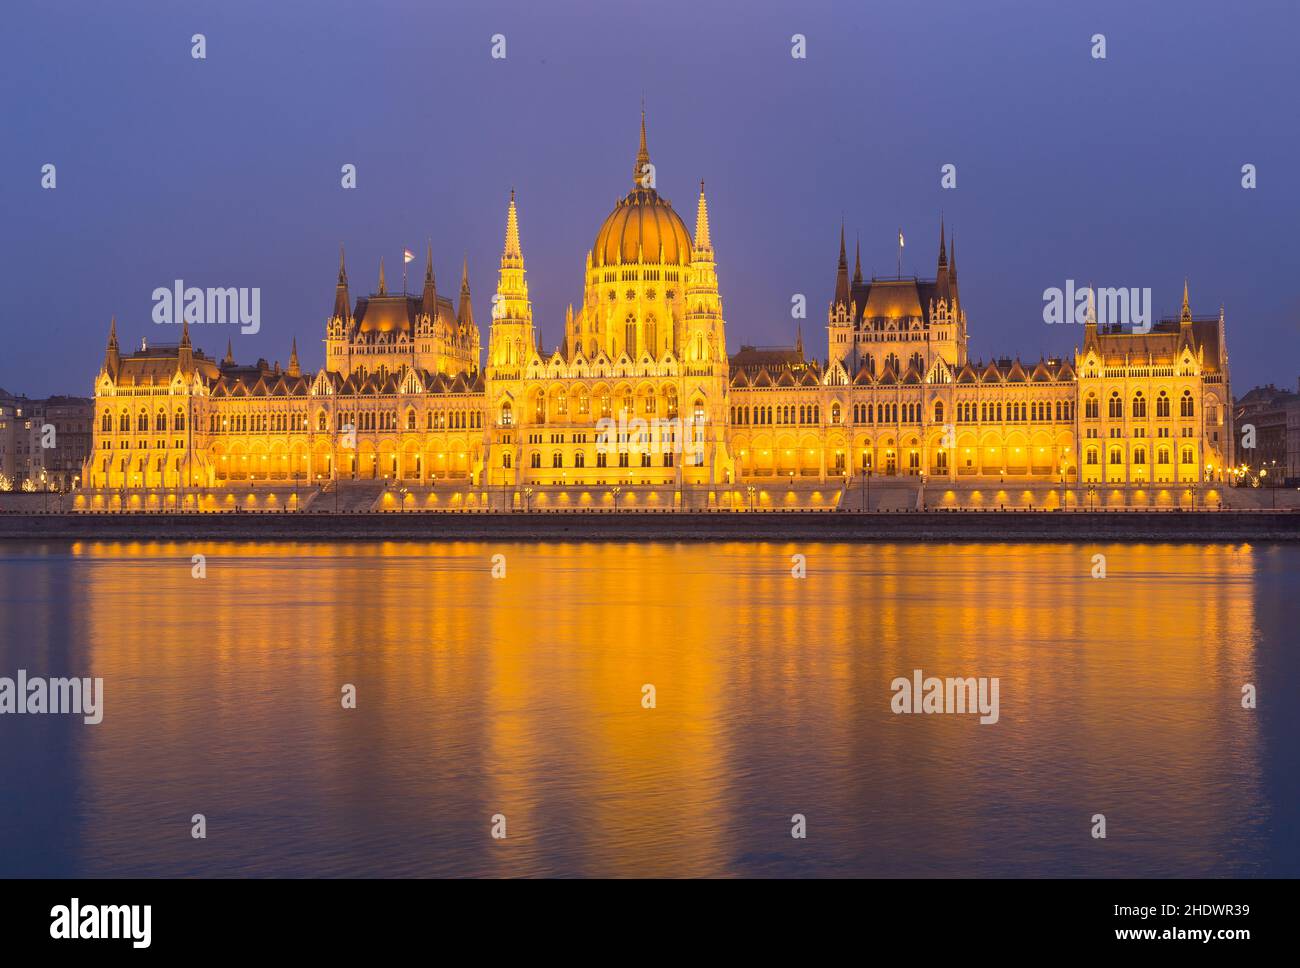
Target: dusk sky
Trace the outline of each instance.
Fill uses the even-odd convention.
[[[219,357],[232,336],[237,359],[286,362],[296,335],[305,370],[320,368],[324,322],[333,304],[338,245],[345,242],[353,297],[373,290],[383,255],[390,289],[400,287],[402,247],[419,252],[410,282],[418,289],[429,236],[440,291],[455,298],[464,254],[485,344],[509,193],[516,188],[530,292],[547,349],[561,339],[565,304],[580,305],[584,258],[605,215],[630,187],[642,95],[659,187],[693,228],[697,183],[705,178],[730,347],[793,342],[792,294],[807,295],[806,346],[825,357],[825,310],[833,290],[840,218],[861,241],[864,273],[894,275],[898,228],[906,233],[905,274],[933,275],[940,213],[953,233],[973,357],[1068,353],[1082,329],[1043,323],[1043,289],[1073,281],[1152,289],[1157,316],[1177,313],[1186,275],[1196,315],[1225,309],[1235,393],[1267,381],[1294,388],[1300,367],[1300,284],[1296,271],[1300,211],[1297,36],[1300,8],[1293,0],[1053,3],[896,0],[849,5],[814,2],[441,2],[310,0],[81,3],[8,2],[0,45],[0,275],[5,301],[0,387],[29,395],[90,394],[114,313],[123,350],[180,336],[150,321],[152,291],[179,278],[194,286],[261,287],[262,332],[197,326],[195,345]],[[192,34],[206,34],[207,59],[191,59]],[[357,165],[358,188],[339,186],[344,163]],[[941,165],[957,166],[957,188],[940,188]],[[794,33],[807,35],[807,59],[790,57]],[[1242,165],[1257,166],[1258,188],[1242,189]],[[57,165],[57,189],[40,187],[44,164]],[[1092,59],[1092,34],[1106,35],[1107,59]],[[505,34],[507,58],[491,59],[491,36]]]

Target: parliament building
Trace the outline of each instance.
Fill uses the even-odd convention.
[[[321,369],[304,371],[294,341],[286,364],[237,364],[230,346],[219,360],[194,347],[187,323],[178,342],[121,352],[115,319],[95,386],[94,436],[77,506],[86,509],[170,507],[279,509],[650,508],[863,507],[888,499],[960,506],[1196,503],[1210,500],[1234,462],[1224,316],[1193,317],[1185,287],[1181,316],[1157,321],[1144,333],[1089,321],[1071,359],[971,358],[954,248],[941,225],[934,278],[864,278],[858,258],[850,274],[842,227],[824,357],[806,354],[801,331],[793,347],[728,349],[719,274],[702,182],[692,231],[655,185],[643,117],[631,188],[602,223],[586,256],[582,307],[566,311],[562,343],[547,351],[534,325],[517,204],[512,190],[485,355],[464,265],[455,301],[439,291],[429,250],[420,294],[389,292],[381,262],[376,291],[353,299],[342,252]]]

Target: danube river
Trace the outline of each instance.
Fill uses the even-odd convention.
[[[90,726],[74,715],[0,714],[0,875],[327,876],[551,875],[1206,876],[1300,875],[1299,546],[996,544],[220,544],[0,544],[0,677],[102,677],[103,722]],[[978,713],[894,713],[892,681],[919,669],[927,676],[997,679],[998,721],[982,725]],[[1253,687],[1258,708],[1243,708],[1243,688]],[[807,836],[791,837],[797,814]],[[191,835],[201,813],[206,837]]]

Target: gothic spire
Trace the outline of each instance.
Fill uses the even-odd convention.
[[[105,369],[115,378],[120,365],[120,352],[116,332],[115,314],[111,319],[109,336],[105,358]]]
[[[457,321],[460,326],[468,328],[473,327],[474,323],[467,266],[467,254],[463,263],[459,305],[457,313]]]
[[[640,142],[634,172],[634,188],[640,188],[645,187],[642,181],[645,177],[649,169],[650,159],[647,146],[644,101],[641,110]]]
[[[380,264],[379,268],[378,295],[386,295],[386,287],[384,265],[383,257],[381,256]]]
[[[847,304],[849,300],[849,282],[846,252],[844,223],[842,218],[839,255],[834,301],[837,305],[841,303]]]
[[[431,239],[427,242],[426,271],[424,282],[422,304],[422,311],[432,319],[436,317],[437,294],[432,262]]]
[[[296,346],[296,336],[292,341],[290,360],[287,371],[287,375],[291,377],[297,377],[301,375],[301,371]]]
[[[518,217],[515,196],[515,191],[512,187],[507,216],[507,225],[502,260],[502,268],[523,268],[523,263],[518,222]]]
[[[854,285],[861,285],[863,282],[860,259],[860,236],[855,241],[855,269],[853,279]]]
[[[332,315],[345,321],[348,317],[350,308],[350,300],[344,258],[344,247],[340,242],[340,255],[338,279],[336,287],[336,298]]]
[[[1189,300],[1189,294],[1188,281],[1185,277],[1181,313],[1180,318],[1180,322],[1185,323],[1190,323],[1192,319]]]
[[[695,247],[698,252],[712,252],[707,205],[704,183],[701,179],[697,210],[697,218],[695,236]]]

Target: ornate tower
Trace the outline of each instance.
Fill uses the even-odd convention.
[[[686,366],[692,370],[705,370],[726,376],[728,371],[722,303],[718,288],[714,251],[711,243],[706,195],[701,180],[697,208],[697,221],[687,288],[687,303],[680,354]]]
[[[515,193],[512,188],[508,211],[504,248],[500,263],[498,287],[493,302],[489,347],[488,366],[499,373],[499,378],[508,378],[504,371],[518,373],[535,352],[536,342],[520,241]],[[467,298],[467,287],[463,292],[463,298]]]
[[[840,237],[839,259],[837,265],[835,292],[828,310],[828,359],[832,365],[838,361],[842,361],[851,378],[855,367],[854,358],[853,306],[850,292],[844,226],[842,221]],[[859,253],[855,282],[860,278],[860,257]]]

